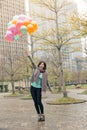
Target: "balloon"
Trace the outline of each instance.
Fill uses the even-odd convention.
[[[8,27],[12,25],[12,21],[10,21],[7,25]]]
[[[17,15],[13,16],[12,22],[11,20],[8,24],[8,27],[7,32],[5,36],[5,39],[9,41],[14,41],[15,40],[16,41],[20,39],[20,37],[25,36],[23,35],[27,34],[27,32],[30,34],[34,32],[38,29],[38,24],[29,17],[25,16],[27,15],[22,14],[21,15]]]
[[[14,36],[11,31],[7,31],[6,36],[5,34],[5,39],[8,41],[13,41],[14,40]]]
[[[17,24],[17,20],[15,19],[16,20],[12,20],[12,24],[16,24],[15,25]]]
[[[16,35],[18,32],[18,31],[15,24],[13,24],[7,29],[9,30],[14,34],[12,35]]]
[[[16,27],[18,31],[18,34],[21,35],[20,29],[22,25],[23,26],[24,25],[23,21],[19,20],[20,21],[17,21]]]
[[[24,21],[27,17],[28,16],[22,14],[18,16],[18,20],[20,20]]]
[[[26,26],[31,22],[27,19],[24,20],[24,25]]]
[[[20,20],[18,21],[17,22],[16,26],[19,31],[20,29],[20,28],[23,24],[24,26],[24,22]]]
[[[22,34],[27,34],[27,27],[25,26],[21,26],[20,31]]]
[[[34,30],[35,32],[38,28],[38,26],[36,22],[34,21],[33,21],[30,23],[34,26]]]
[[[34,31],[34,26],[31,24],[30,23],[27,27],[28,31],[28,33],[33,33]]]
[[[20,36],[19,35],[15,35],[14,38],[15,42],[16,41],[20,39]]]
[[[28,18],[29,22],[33,21],[32,20],[32,18]]]

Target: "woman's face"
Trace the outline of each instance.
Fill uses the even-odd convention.
[[[39,65],[39,69],[42,70],[43,70],[44,67],[44,63],[43,62]]]

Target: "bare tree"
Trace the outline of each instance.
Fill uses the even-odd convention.
[[[48,51],[50,46],[50,48],[54,48],[56,49],[58,54],[56,58],[57,58],[57,64],[56,64],[58,68],[59,82],[59,90],[63,85],[63,93],[64,97],[67,97],[66,86],[65,88],[64,81],[64,76],[62,60],[62,48],[68,46],[70,46],[72,43],[72,39],[76,39],[76,38],[78,35],[75,31],[74,29],[73,31],[68,21],[69,15],[70,17],[70,11],[69,13],[67,12],[71,10],[70,9],[72,4],[67,2],[66,0],[61,1],[57,0],[39,0],[41,1],[36,1],[37,5],[42,11],[37,11],[35,17],[38,17],[40,20],[39,28],[40,32],[39,31],[33,36],[37,39],[41,39],[40,42],[40,44],[43,44],[44,48],[48,48]],[[46,9],[46,15],[44,12]],[[55,53],[54,55],[56,55]],[[35,15],[35,12],[34,13]]]
[[[11,49],[7,49],[5,50],[6,54],[5,52],[3,56],[4,58],[4,63],[3,67],[5,68],[3,68],[5,76],[4,77],[4,81],[10,81],[12,86],[12,92],[14,95],[15,91],[15,86],[14,85],[15,81],[17,81],[26,77],[29,77],[30,70],[27,68],[30,68],[29,62],[27,58],[26,59],[26,54],[25,56],[22,54],[14,52],[16,50],[12,51],[14,50],[11,51]]]

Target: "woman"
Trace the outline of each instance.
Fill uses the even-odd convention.
[[[30,91],[31,89],[31,94],[33,99],[36,111],[38,115],[38,121],[45,121],[44,108],[43,104],[42,103],[42,91],[46,92],[46,91],[48,85],[50,92],[51,90],[48,83],[47,76],[46,67],[46,63],[43,61],[39,62],[37,69],[36,66],[30,56],[28,56],[33,66],[34,70],[31,80],[31,87]]]

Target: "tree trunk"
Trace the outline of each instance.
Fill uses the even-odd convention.
[[[15,94],[14,82],[12,79],[11,83],[12,87],[12,93]]]
[[[59,86],[58,87],[59,93],[62,89],[62,82],[63,76],[61,72],[62,72],[62,66],[61,55],[60,48],[58,48],[58,55],[59,67]]]
[[[29,92],[29,86],[30,88],[29,81],[29,77],[30,76],[26,77],[25,84],[27,92],[28,90]]]
[[[60,92],[63,87],[63,97],[67,97],[67,93],[66,88],[64,81],[64,76],[62,64],[62,60],[60,48],[58,48],[59,60],[58,58],[59,62],[59,73],[60,71],[59,78],[59,84]]]

